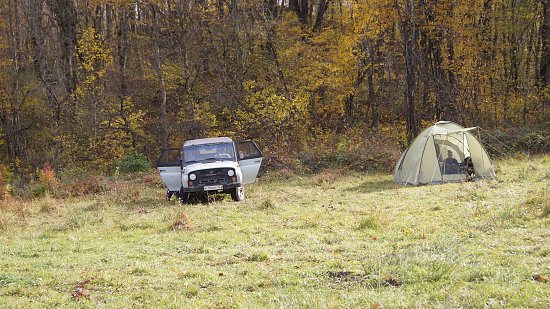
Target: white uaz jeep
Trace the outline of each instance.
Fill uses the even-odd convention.
[[[234,143],[229,137],[210,138],[185,141],[182,148],[164,149],[157,161],[157,168],[167,188],[167,199],[174,195],[180,198],[183,203],[187,203],[192,196],[207,193],[229,193],[234,201],[243,201],[245,197],[244,184],[255,183],[262,160],[262,154],[254,141],[249,140]]]

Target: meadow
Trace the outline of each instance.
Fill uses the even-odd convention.
[[[131,175],[112,178],[102,193],[61,199],[50,196],[27,200],[9,198],[0,202],[0,307],[14,308],[59,307],[149,307],[218,308],[239,307],[314,308],[436,308],[467,307],[550,308],[550,159],[549,155],[531,158],[507,159],[495,162],[498,180],[414,187],[396,186],[389,175],[358,173],[342,169],[325,171],[312,175],[295,175],[288,171],[264,174],[258,183],[247,187],[247,200],[241,203],[232,202],[229,196],[213,196],[210,202],[187,205],[164,201],[165,191],[157,173]]]

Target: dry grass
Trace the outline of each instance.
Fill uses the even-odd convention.
[[[176,219],[171,225],[171,229],[175,231],[188,230],[191,228],[191,224],[190,220],[186,214],[181,211],[177,213]]]
[[[548,192],[550,156],[525,161],[511,160],[497,162],[499,181],[400,188],[392,183],[389,176],[332,171],[306,177],[287,175],[247,187],[247,200],[242,203],[216,199],[207,204],[181,205],[174,201],[167,203],[154,175],[102,181],[110,187],[86,196],[57,199],[51,196],[25,201],[12,198],[0,202],[0,298],[3,305],[9,307],[284,307],[351,307],[355,308],[450,307],[550,307],[549,268],[550,262]]]

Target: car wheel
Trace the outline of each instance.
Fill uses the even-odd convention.
[[[240,201],[244,201],[245,197],[244,185],[243,187],[243,185],[236,188],[231,189],[231,196],[233,200],[234,201],[238,202]]]
[[[189,203],[190,197],[190,193],[182,192],[181,191],[179,195],[180,201],[182,204],[186,204]]]

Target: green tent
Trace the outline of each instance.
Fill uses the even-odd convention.
[[[465,128],[455,123],[447,121],[440,121],[422,132],[401,156],[395,167],[393,178],[394,182],[407,185],[434,184],[448,182],[458,182],[470,179],[474,180],[484,178],[494,179],[496,176],[488,154],[478,139],[472,134],[478,127]]]

